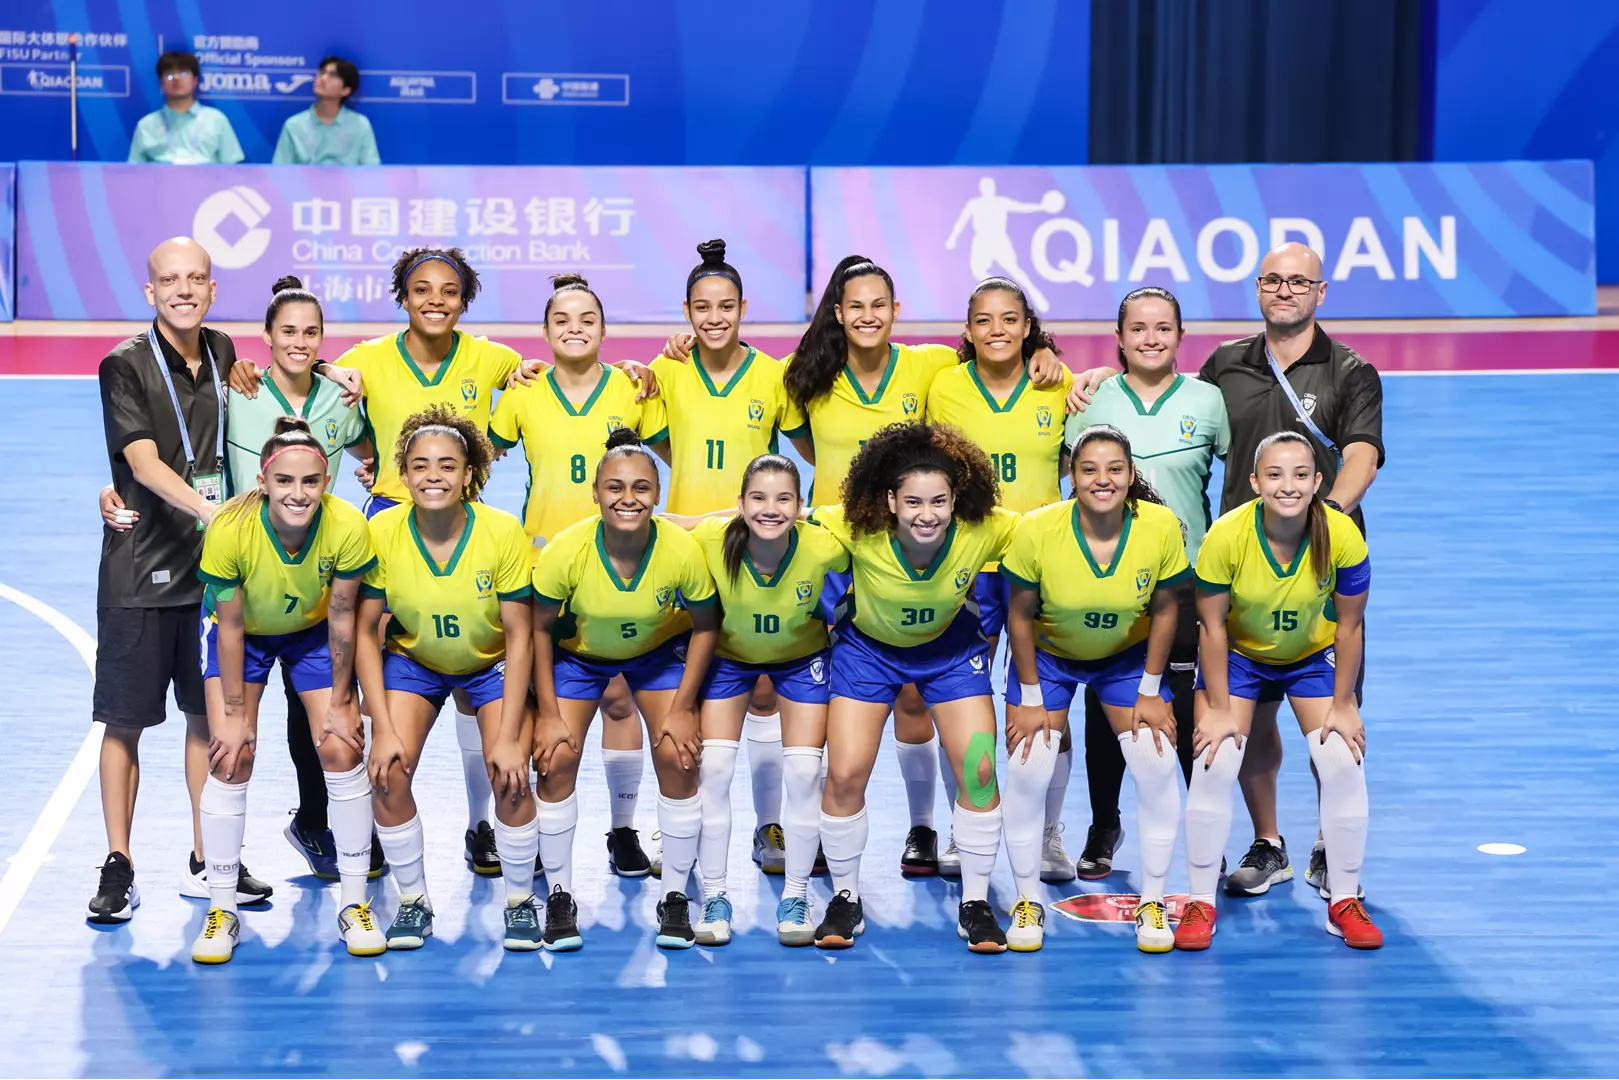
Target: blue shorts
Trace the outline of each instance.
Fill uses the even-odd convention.
[[[1335,684],[1335,652],[1330,646],[1317,653],[1290,664],[1274,665],[1250,659],[1234,650],[1229,652],[1228,673],[1229,695],[1257,702],[1268,688],[1275,694],[1305,698],[1329,698],[1333,696]],[[1200,667],[1195,687],[1200,690],[1206,688]]]
[[[828,702],[831,690],[829,678],[829,651],[820,651],[799,659],[775,664],[750,664],[715,656],[702,691],[703,700],[726,700],[752,691],[760,675],[769,677],[778,696],[796,703],[820,705]]]
[[[557,697],[572,700],[599,700],[610,680],[622,673],[631,691],[677,689],[683,676],[689,635],[681,634],[637,657],[623,660],[597,660],[570,653],[560,648],[554,649],[554,683]]]
[[[499,661],[480,671],[458,675],[441,674],[426,667],[407,656],[385,649],[384,654],[384,689],[411,693],[424,698],[439,710],[454,689],[465,690],[474,710],[503,699],[505,686],[505,661]]]
[[[867,636],[848,621],[839,626],[832,649],[831,695],[872,703],[893,703],[903,685],[914,682],[928,706],[966,698],[992,695],[988,645],[974,613],[963,608],[939,637],[922,645],[904,647],[889,645]]]
[[[1010,596],[1010,581],[998,572],[981,572],[977,575],[974,591],[974,599],[978,608],[981,627],[986,637],[995,638],[1002,634],[1005,627]]]
[[[1147,651],[1147,643],[1143,641],[1112,656],[1090,661],[1077,661],[1056,656],[1041,648],[1036,649],[1037,669],[1045,706],[1048,711],[1062,711],[1069,708],[1080,684],[1093,688],[1104,705],[1131,708],[1136,704]],[[1014,671],[1007,680],[1006,704],[1014,706],[1021,705],[1021,684]],[[1159,694],[1167,701],[1174,700],[1165,679]]]
[[[271,667],[279,659],[287,672],[294,690],[299,692],[332,687],[332,675],[327,622],[323,621],[302,631],[279,635],[244,635],[243,678],[246,683],[265,685]],[[203,679],[220,677],[218,662],[218,625],[211,616],[203,615],[200,628],[202,649],[201,666]]]
[[[818,605],[821,618],[829,628],[837,626],[847,612],[847,606],[852,597],[853,574],[846,571],[829,571],[824,576],[823,587]]]
[[[381,512],[398,504],[398,501],[384,496],[369,495],[363,509],[365,517],[369,519]]]

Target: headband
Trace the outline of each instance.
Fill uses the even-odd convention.
[[[286,445],[276,450],[265,459],[261,466],[261,475],[267,475],[271,464],[278,457],[293,451],[305,451],[315,453],[322,461],[324,465],[329,464],[329,460],[326,454],[317,445],[300,442]]]
[[[406,441],[405,446],[407,450],[415,442],[417,438],[426,435],[444,435],[452,438],[462,446],[464,453],[469,451],[465,437],[460,431],[453,427],[442,424],[427,424],[415,429]]]
[[[720,276],[732,281],[741,289],[741,282],[735,274],[728,270],[718,268],[702,269],[691,277],[692,285],[703,278],[711,276]]]
[[[418,258],[407,267],[404,276],[407,281],[416,268],[428,261],[436,260],[446,263],[455,273],[465,289],[465,279],[459,267],[446,255],[438,253],[429,253]]]

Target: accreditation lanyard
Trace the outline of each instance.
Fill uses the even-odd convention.
[[[1305,409],[1282,368],[1267,344],[1265,348],[1265,354],[1272,372],[1291,404],[1299,420],[1319,442],[1325,446],[1337,459],[1339,465],[1342,466],[1342,456],[1336,444],[1322,432]]]
[[[216,506],[223,502],[223,485],[220,467],[224,459],[225,409],[223,392],[217,379],[217,371],[212,352],[204,339],[200,339],[208,363],[210,381],[215,390],[217,415],[216,434],[216,455],[212,472],[197,473],[195,453],[189,435],[188,425],[154,326],[148,330],[148,336],[152,354],[162,377],[174,408],[186,461],[187,479],[205,500]]]

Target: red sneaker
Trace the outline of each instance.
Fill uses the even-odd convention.
[[[1199,901],[1190,901],[1183,911],[1174,935],[1174,943],[1177,950],[1198,951],[1207,949],[1215,932],[1216,911],[1213,904]]]
[[[1379,949],[1383,944],[1383,935],[1373,922],[1361,901],[1356,898],[1347,898],[1329,906],[1326,928],[1328,932],[1343,939],[1348,947],[1365,950]]]

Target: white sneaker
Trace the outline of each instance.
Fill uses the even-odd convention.
[[[1028,952],[1039,951],[1043,946],[1044,911],[1042,905],[1021,897],[1011,910],[1012,924],[1006,933],[1007,949],[1018,952]]]
[[[785,869],[784,836],[780,826],[776,824],[766,824],[756,829],[753,838],[753,860],[765,874],[783,874]]]
[[[212,907],[206,915],[203,927],[192,947],[192,959],[199,964],[222,964],[230,960],[239,938],[240,929],[238,915]]]
[[[1136,934],[1138,949],[1146,953],[1168,953],[1174,949],[1174,935],[1168,924],[1166,907],[1161,901],[1149,901],[1138,904],[1135,912]]]
[[[939,876],[948,878],[959,879],[961,875],[961,864],[960,855],[955,843],[952,831],[945,848],[939,855],[938,864],[938,872]]]
[[[182,876],[179,892],[182,897],[194,899],[212,899],[205,865],[188,854],[186,871]],[[239,873],[236,901],[239,906],[248,906],[264,904],[274,892],[271,887],[255,878],[243,867]]]
[[[663,859],[662,836],[661,830],[652,832],[650,849],[647,853],[650,865],[650,874],[654,877],[661,878],[663,870]]]
[[[722,892],[704,902],[700,918],[693,928],[697,943],[710,946],[724,945],[730,942],[732,935],[733,908],[725,894]]]
[[[1045,883],[1058,884],[1070,882],[1075,879],[1075,864],[1065,849],[1062,839],[1063,826],[1061,822],[1052,822],[1045,827],[1041,861],[1040,880]]]
[[[350,955],[364,957],[381,955],[387,951],[386,935],[378,925],[370,904],[366,903],[347,905],[337,916],[340,935]]]

